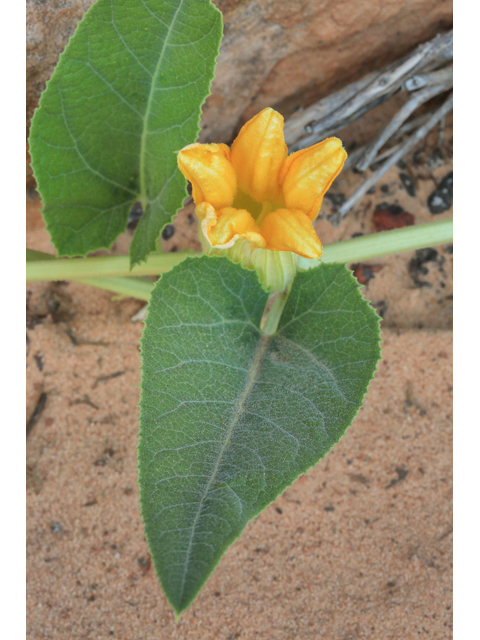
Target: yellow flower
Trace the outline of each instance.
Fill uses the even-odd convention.
[[[322,253],[322,245],[312,225],[319,212],[324,194],[341,170],[347,156],[340,140],[331,138],[289,156],[283,134],[283,117],[271,108],[266,108],[245,124],[230,148],[223,144],[191,144],[178,153],[178,165],[183,174],[192,184],[192,192],[200,225],[200,237],[207,252],[226,253],[231,258],[259,271],[260,279],[269,289],[282,287],[291,275],[285,273],[273,282],[261,272],[272,269],[267,264],[274,263],[285,271],[295,270],[297,256],[309,259],[318,259]]]

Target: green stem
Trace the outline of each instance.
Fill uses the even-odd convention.
[[[114,278],[97,278],[83,279],[78,282],[116,293],[122,296],[131,297],[146,301],[150,300],[152,290],[155,283],[146,278],[126,277],[118,277]]]
[[[286,290],[278,294],[269,310],[263,320],[262,325],[262,329],[264,334],[269,336],[274,335],[277,329],[279,321],[288,298],[291,287],[290,285]]]
[[[101,278],[90,278],[78,280],[78,282],[116,293],[123,296],[134,297],[148,302],[151,296],[151,292],[154,284],[151,280],[145,277],[111,277]],[[55,256],[34,250],[27,249],[27,266],[30,261],[47,261],[56,260]]]
[[[367,235],[336,243],[329,244],[324,247],[324,253],[321,259],[322,262],[342,262],[351,263],[374,259],[380,257],[428,247],[433,247],[453,241],[453,219],[448,219]]]
[[[183,253],[153,254],[149,256],[147,262],[130,269],[128,256],[112,256],[71,259],[58,259],[51,255],[27,249],[27,281],[70,280],[78,281],[123,295],[137,298],[148,301],[154,282],[133,276],[159,275],[182,261],[186,257],[203,255],[197,252]],[[449,219],[364,236],[324,246],[321,262],[338,262],[351,263],[369,260],[392,254],[453,242],[453,221]],[[285,301],[280,293],[265,321],[264,330],[267,334],[271,329],[278,309],[277,325]],[[312,267],[320,262],[315,260],[303,261]]]
[[[81,280],[91,278],[142,276],[158,275],[169,270],[189,255],[196,256],[201,254],[196,252],[182,253],[151,254],[146,262],[136,266],[131,271],[129,256],[100,256],[85,258],[60,258],[27,249],[26,277],[27,281],[72,280]]]
[[[91,278],[120,277],[158,275],[170,269],[188,256],[196,257],[203,254],[197,252],[183,253],[151,254],[146,262],[131,269],[128,256],[113,256],[67,259],[53,259],[51,255],[27,250],[27,281],[54,280],[79,280]],[[324,246],[321,262],[339,262],[352,263],[376,258],[393,254],[453,242],[453,221],[449,219],[364,236]]]

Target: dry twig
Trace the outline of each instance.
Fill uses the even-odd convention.
[[[327,97],[306,109],[295,114],[285,124],[285,138],[291,152],[312,145],[357,120],[366,112],[387,100],[398,91],[404,88],[410,91],[428,86],[431,81],[431,72],[448,63],[453,57],[453,31],[443,35],[438,35],[432,40],[419,46],[414,52],[405,58],[386,67],[380,71],[371,73],[341,90]]]
[[[361,197],[393,166],[433,129],[435,125],[443,119],[452,110],[453,104],[453,96],[451,93],[448,98],[444,103],[429,119],[426,123],[418,128],[413,135],[406,140],[390,158],[385,161],[383,165],[366,180],[361,185],[339,209],[340,216],[345,216]]]
[[[393,135],[391,139],[392,141],[397,139],[404,135],[410,133],[427,122],[434,112],[434,110],[432,110],[407,122],[400,127]],[[354,151],[349,154],[344,165],[344,170],[346,170],[357,164],[366,153],[370,145],[366,145],[354,150]],[[391,156],[402,145],[399,143],[380,154],[376,157],[372,164],[376,164],[381,161]]]
[[[377,139],[366,152],[364,158],[355,167],[361,171],[365,171],[374,161],[378,152],[416,109],[434,97],[451,89],[453,85],[453,78],[452,67],[429,74],[433,82],[423,85],[423,88],[415,92],[412,97],[397,113]]]
[[[408,56],[347,86],[343,89],[325,98],[308,108],[293,115],[285,124],[285,138],[291,152],[310,146],[335,133],[360,118],[363,114],[387,100],[399,91],[410,92],[410,98],[399,110],[375,141],[351,152],[343,169],[354,167],[365,172],[370,166],[386,161],[367,178],[339,209],[340,216],[344,216],[383,175],[407,153],[440,121],[441,125],[439,136],[443,136],[445,116],[452,108],[451,94],[439,110],[432,111],[407,121],[418,108],[436,96],[451,90],[453,86],[453,78],[451,62],[453,58],[453,31],[439,36],[419,46]],[[386,143],[396,141],[405,134],[409,136],[406,141],[398,143],[380,153]]]

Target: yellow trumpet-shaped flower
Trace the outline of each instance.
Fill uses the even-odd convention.
[[[329,138],[309,148],[301,150],[288,156],[283,133],[284,118],[272,109],[266,108],[245,124],[230,148],[223,144],[191,144],[178,153],[178,165],[182,173],[192,183],[192,192],[200,225],[200,235],[203,245],[209,252],[222,253],[250,268],[257,268],[261,280],[267,288],[281,290],[293,276],[297,258],[318,259],[322,253],[322,245],[313,227],[313,223],[319,212],[324,195],[342,168],[347,156],[339,138]],[[287,251],[290,255],[276,255]]]

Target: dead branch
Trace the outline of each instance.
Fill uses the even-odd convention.
[[[450,94],[444,103],[429,119],[426,123],[421,126],[399,147],[397,151],[393,154],[382,164],[380,168],[369,176],[339,209],[340,216],[345,216],[356,203],[371,187],[377,183],[379,179],[433,129],[435,125],[443,119],[453,109],[453,94]]]
[[[416,109],[434,97],[451,89],[453,85],[453,78],[452,67],[435,72],[429,75],[422,88],[414,93],[412,97],[397,113],[377,139],[366,152],[364,158],[356,164],[356,168],[364,172],[374,161],[379,151]]]
[[[440,35],[416,48],[413,53],[403,59],[388,66],[378,72],[373,72],[302,111],[297,112],[285,123],[285,139],[291,151],[305,148],[335,133],[344,127],[360,118],[364,113],[387,100],[398,91],[402,89],[411,91],[429,86],[431,72],[449,62],[453,57],[453,31]]]
[[[410,120],[401,126],[392,136],[391,141],[394,141],[406,134],[410,133],[426,123],[434,112],[434,109],[424,114]],[[355,150],[349,154],[343,168],[344,171],[356,165],[366,153],[368,151],[369,145],[367,144]],[[375,164],[391,156],[402,144],[396,144],[396,145],[386,150],[377,156],[372,164]]]

